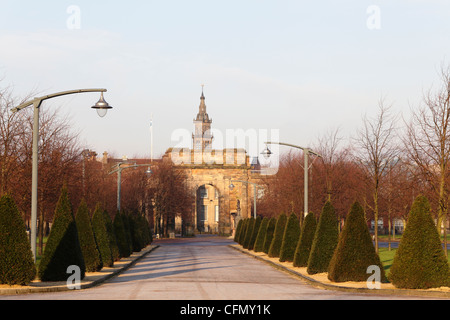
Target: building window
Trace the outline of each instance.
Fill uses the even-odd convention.
[[[218,199],[219,197],[219,192],[216,188],[215,190],[215,199]]]
[[[208,219],[208,206],[204,205],[202,205],[201,207],[200,205],[200,210],[199,214],[200,214],[199,220],[202,221],[207,221]]]
[[[208,199],[208,190],[204,187],[203,186],[200,190],[200,198],[203,199]]]
[[[217,204],[215,207],[215,222],[219,222],[219,207]]]

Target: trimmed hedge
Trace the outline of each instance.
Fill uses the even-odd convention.
[[[14,201],[11,196],[7,195],[0,198],[0,284],[15,285],[27,285],[34,280],[36,273],[36,269],[31,249],[31,245],[27,237],[25,224],[18,210]]]
[[[387,282],[383,266],[375,249],[364,215],[364,210],[357,201],[352,206],[350,211],[346,219],[344,227],[340,235],[338,245],[331,260],[329,265],[328,276],[329,280],[336,282],[354,281],[358,282],[367,281],[368,277],[367,271],[369,266],[378,266],[381,273],[381,282]]]
[[[247,233],[249,219],[247,218],[242,220],[242,225],[238,240],[238,243],[243,246],[244,241],[246,233]]]
[[[249,250],[253,250],[254,249],[254,245],[256,241],[257,236],[259,231],[262,220],[260,217],[257,217],[254,222],[254,223],[250,240],[248,247]]]
[[[240,219],[236,228],[234,240],[234,242],[239,242],[239,237],[242,230],[243,222],[242,218],[241,221]]]
[[[280,251],[280,257],[279,262],[293,262],[294,258],[295,251],[299,240],[300,234],[300,227],[299,220],[296,214],[292,213],[289,217],[287,221]]]
[[[248,226],[246,230],[245,239],[244,237],[243,247],[246,249],[248,249],[250,244],[251,239],[253,230],[255,224],[255,220],[253,217],[248,220]]]
[[[273,237],[269,250],[269,254],[268,252],[269,257],[274,258],[279,257],[284,234],[284,231],[286,226],[287,218],[286,214],[282,213],[278,218]]]
[[[114,219],[113,224],[116,236],[119,252],[120,256],[123,258],[127,258],[131,255],[132,251],[131,250],[131,246],[128,240],[128,236],[126,234],[123,218],[123,214],[119,212],[118,211]]]
[[[97,204],[92,218],[92,224],[95,236],[96,236],[97,244],[101,255],[102,261],[104,267],[111,267],[114,265],[114,261],[112,253],[110,246],[110,243],[107,229],[106,224],[104,217],[103,209],[101,208],[101,204]]]
[[[316,229],[317,225],[316,217],[313,213],[309,213],[306,217],[303,224],[300,237],[297,246],[294,256],[293,267],[305,267],[307,266]]]
[[[116,261],[120,260],[120,255],[116,237],[112,220],[109,214],[106,210],[103,210],[103,215],[106,228],[110,247],[113,260]]]
[[[264,241],[267,233],[267,229],[269,221],[270,220],[266,217],[264,217],[261,222],[261,223],[256,240],[254,246],[253,250],[256,252],[263,252],[264,246]]]
[[[338,222],[335,214],[335,210],[330,201],[328,201],[324,206],[321,214],[315,234],[307,267],[307,274],[314,274],[328,272],[328,267],[338,242],[338,238],[339,234],[338,229]]]
[[[275,229],[277,221],[277,219],[275,218],[271,218],[268,223],[267,229],[264,241],[263,252],[267,254],[268,254],[273,238],[273,236]]]
[[[405,231],[403,235],[390,270],[389,280],[398,288],[415,289],[423,289],[434,288],[444,286],[450,286],[450,274],[449,267],[440,238],[430,212],[430,205],[426,196],[418,196],[415,200],[411,209]]]
[[[81,272],[81,281],[85,276],[85,264],[82,251],[80,245],[76,223],[72,211],[72,207],[69,198],[67,188],[63,186],[60,197],[56,206],[53,224],[49,237],[46,244],[45,251],[39,266],[39,276],[42,281],[66,281],[68,277],[67,271],[69,266],[75,265],[79,267]]]
[[[137,220],[135,219],[135,215],[130,213],[129,215],[128,213],[128,219],[130,227],[130,232],[132,241],[131,243],[133,252],[139,252],[142,248],[142,242],[141,235],[139,231],[139,228]]]
[[[125,234],[127,238],[128,244],[129,242],[131,252],[133,252],[133,248],[132,244],[133,240],[132,239],[131,228],[130,223],[128,217],[128,213],[124,211],[122,213],[122,217],[125,229]]]
[[[132,248],[133,252],[139,252],[148,245],[152,241],[150,241],[148,224],[144,216],[140,213],[136,212],[136,213],[128,215],[128,219],[130,226],[131,235],[132,243]]]
[[[77,210],[76,219],[75,217],[79,237],[80,245],[85,263],[86,267],[86,272],[96,272],[102,269],[103,266],[100,254],[98,248],[90,219],[89,211],[86,203],[83,198]]]

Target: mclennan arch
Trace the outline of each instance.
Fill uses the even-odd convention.
[[[253,189],[250,184],[239,182],[233,182],[234,188],[229,189],[233,181],[254,181],[254,175],[247,156],[245,150],[241,149],[232,149],[230,150],[221,150],[228,159],[234,157],[236,161],[216,164],[217,163],[205,163],[191,162],[175,163],[176,170],[183,170],[187,179],[188,185],[192,193],[195,200],[192,205],[193,219],[187,224],[191,225],[196,233],[208,233],[224,235],[232,235],[236,227],[238,220],[252,216]],[[171,158],[173,150],[169,150],[164,157]],[[245,161],[237,161],[244,157]],[[228,153],[234,153],[231,157]]]
[[[173,148],[168,150],[163,158],[170,159],[177,169],[184,171],[195,200],[192,206],[192,221],[184,221],[184,225],[189,225],[192,230],[187,233],[209,233],[225,235],[233,235],[239,220],[251,216],[254,191],[251,184],[245,183],[246,181],[253,182],[258,179],[258,174],[253,173],[255,168],[250,165],[249,157],[246,150],[237,148],[214,150],[213,145],[214,137],[211,133],[212,120],[207,112],[206,101],[203,91],[202,92],[198,114],[194,119],[194,132],[192,136],[192,149],[179,149]],[[236,188],[229,189],[232,181],[242,181],[232,183]]]

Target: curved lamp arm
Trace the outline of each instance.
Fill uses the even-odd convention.
[[[37,98],[35,98],[26,102],[11,110],[14,114],[15,113],[19,111],[32,105],[39,107],[42,102],[49,99],[57,97],[62,96],[81,93],[100,92],[107,92],[107,89],[81,89],[77,90],[73,90],[61,92]]]
[[[311,149],[298,146],[291,144],[284,143],[278,142],[265,142],[266,145],[272,144],[276,144],[286,146],[295,148],[300,149],[306,151],[311,154],[315,155],[322,158],[323,157],[319,154],[311,150]]]

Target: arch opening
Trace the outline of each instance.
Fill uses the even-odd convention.
[[[199,233],[203,233],[218,234],[219,232],[220,217],[221,213],[220,206],[220,200],[221,194],[217,187],[216,187],[211,184],[206,184],[201,186],[197,189],[196,196],[196,218],[197,230]]]

